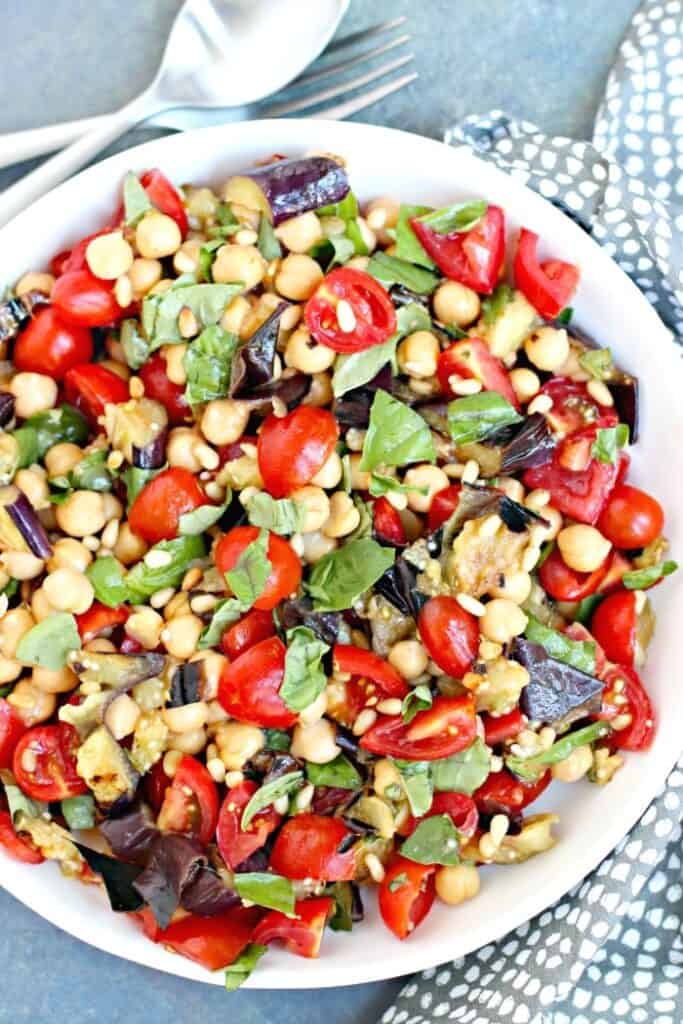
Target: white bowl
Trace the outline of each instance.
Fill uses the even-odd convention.
[[[544,199],[467,152],[399,131],[354,123],[282,120],[203,129],[145,144],[92,167],[42,199],[0,232],[0,283],[12,283],[26,270],[43,268],[51,256],[107,221],[117,202],[124,172],[160,166],[174,181],[215,184],[274,151],[297,157],[312,149],[342,154],[348,161],[352,186],[363,201],[383,193],[408,201],[443,204],[462,197],[482,196],[503,206],[512,231],[522,224],[540,233],[545,253],[580,264],[582,277],[574,305],[576,322],[612,349],[620,364],[639,376],[642,386],[642,436],[633,453],[633,478],[655,494],[665,506],[673,554],[683,555],[683,491],[677,445],[683,435],[681,362],[669,335],[641,293],[591,238]],[[663,782],[680,751],[683,728],[683,706],[676,678],[683,600],[675,578],[651,593],[658,615],[658,628],[644,677],[659,714],[656,742],[647,754],[628,754],[625,766],[607,787],[553,784],[540,806],[560,812],[560,841],[554,849],[520,866],[483,869],[479,898],[454,910],[439,905],[407,942],[399,943],[381,924],[372,895],[366,896],[366,920],[350,934],[327,932],[319,961],[303,961],[277,948],[268,953],[248,983],[255,988],[302,988],[352,984],[401,975],[461,956],[501,936],[553,903],[597,865],[633,825]],[[0,883],[12,894],[60,928],[110,953],[188,978],[219,984],[224,980],[149,942],[125,916],[113,915],[102,892],[62,878],[54,865],[28,866],[3,859]]]

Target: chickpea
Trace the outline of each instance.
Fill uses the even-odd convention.
[[[123,236],[122,231],[118,230],[96,236],[89,243],[86,249],[85,258],[90,270],[96,277],[106,280],[115,280],[130,270],[133,264],[134,256],[132,248]]]
[[[308,255],[294,253],[287,256],[281,263],[275,278],[275,285],[279,293],[286,298],[301,301],[308,300],[324,276],[319,264]]]
[[[8,551],[0,555],[0,561],[8,574],[12,577],[20,581],[34,579],[43,573],[45,562],[28,551]]]
[[[591,745],[587,744],[576,748],[565,759],[551,766],[552,777],[557,780],[568,783],[577,781],[584,777],[593,766],[593,753]]]
[[[21,674],[23,670],[23,666],[19,662],[9,659],[0,656],[0,685],[4,685],[7,683],[14,682]]]
[[[16,653],[16,649],[20,640],[35,624],[34,617],[27,608],[20,606],[8,611],[0,620],[0,652],[5,659],[13,659]]]
[[[117,647],[109,640],[105,637],[97,637],[84,645],[84,649],[90,651],[102,653],[117,653]]]
[[[427,330],[418,330],[409,335],[400,343],[397,353],[398,363],[402,372],[412,377],[420,379],[426,379],[434,376],[436,372],[438,359],[440,352],[439,342],[436,336]]]
[[[161,355],[166,364],[166,373],[169,379],[174,383],[180,386],[184,386],[187,381],[187,376],[184,364],[184,359],[189,345],[182,343],[177,344],[162,346],[160,350]]]
[[[526,404],[537,394],[540,389],[541,385],[538,375],[528,368],[517,368],[511,370],[509,375],[512,386],[516,396],[520,403]]]
[[[529,336],[524,343],[524,351],[532,364],[543,371],[554,373],[565,363],[569,355],[570,350],[568,337],[565,329],[557,329],[550,327],[543,327]]]
[[[104,715],[104,723],[117,741],[121,740],[133,733],[141,714],[141,710],[136,703],[129,695],[125,693],[114,699],[108,707]]]
[[[164,619],[158,612],[151,608],[144,606],[137,608],[129,617],[125,625],[125,631],[127,635],[136,640],[147,650],[154,650],[159,645],[161,632],[164,627]],[[172,731],[183,731],[178,728]]]
[[[433,305],[437,319],[446,324],[465,328],[474,322],[480,314],[481,306],[479,297],[475,291],[455,281],[446,281],[438,287],[434,294]]]
[[[198,616],[191,614],[182,614],[167,622],[161,633],[161,641],[169,654],[182,660],[187,659],[195,652],[200,635],[203,629],[203,622]]]
[[[15,286],[15,292],[18,297],[32,291],[38,291],[43,293],[49,297],[55,282],[55,278],[52,274],[40,272],[28,272],[22,276]]]
[[[344,265],[351,268],[366,271],[369,263],[369,257],[364,255],[356,255]]]
[[[396,228],[400,209],[400,205],[397,200],[391,197],[382,196],[372,200],[365,206],[365,218],[368,225],[375,234],[382,245],[386,245],[392,240],[386,229]]]
[[[337,547],[337,540],[329,537],[318,531],[303,534],[303,558],[307,564],[314,564]]]
[[[504,574],[504,582],[502,586],[492,587],[491,592],[492,596],[498,598],[505,598],[519,605],[523,604],[527,599],[531,591],[532,583],[532,579],[529,572],[519,571]]]
[[[333,451],[321,468],[311,480],[310,482],[315,485],[326,489],[330,489],[338,485],[342,478],[343,470],[341,459],[337,452]]]
[[[284,355],[284,359],[287,366],[308,374],[319,373],[328,369],[333,365],[337,354],[325,345],[318,344],[311,336],[307,328],[302,324],[291,335],[287,343]]]
[[[90,491],[78,490],[71,493],[67,498],[65,502],[57,506],[56,513],[57,523],[63,532],[74,537],[83,537],[98,533],[105,526],[107,519],[104,510],[103,494]]]
[[[199,261],[201,246],[199,239],[191,238],[184,242],[176,252],[173,259],[174,270],[179,274],[190,273],[195,273],[199,267]]]
[[[360,513],[349,494],[343,491],[334,492],[329,500],[330,514],[322,529],[323,534],[328,537],[337,538],[346,536],[354,531],[360,523]]]
[[[94,589],[87,577],[82,573],[70,568],[59,568],[48,574],[43,582],[43,588],[46,596],[51,605],[61,611],[82,614],[91,606],[94,599]]]
[[[184,468],[196,474],[202,470],[202,465],[196,453],[197,446],[203,443],[202,437],[194,428],[184,427],[176,427],[169,432],[166,455],[170,466]]]
[[[552,506],[548,505],[543,508],[541,513],[543,518],[549,524],[547,527],[540,525],[533,528],[538,531],[538,539],[542,543],[555,539],[558,535],[563,525],[563,519],[562,514]]]
[[[230,303],[223,314],[220,323],[224,330],[237,334],[241,333],[242,326],[246,318],[251,314],[251,307],[248,300],[242,295],[237,295]]]
[[[77,686],[79,682],[78,678],[74,672],[67,666],[57,670],[52,670],[37,666],[33,668],[32,677],[32,681],[34,686],[40,690],[52,694],[69,692]]]
[[[71,442],[62,442],[52,446],[47,452],[44,459],[49,477],[66,476],[81,462],[85,454],[81,448]]]
[[[478,870],[474,864],[455,864],[438,868],[435,877],[436,892],[440,899],[448,905],[457,905],[475,897],[480,891],[480,880]]]
[[[495,598],[486,604],[484,614],[479,620],[481,631],[486,638],[501,644],[505,644],[523,632],[527,623],[527,617],[517,604],[506,598]]]
[[[24,678],[19,681],[7,698],[8,703],[12,706],[25,725],[29,728],[50,719],[56,710],[57,698],[55,693],[39,689],[30,678]]]
[[[221,760],[228,771],[239,769],[265,746],[265,736],[261,729],[255,726],[232,721],[219,724],[215,733],[215,740]]]
[[[203,700],[178,707],[166,708],[161,712],[163,720],[173,733],[186,733],[202,728],[208,722],[208,705]]]
[[[207,742],[206,730],[202,727],[195,730],[191,730],[183,733],[170,733],[168,737],[167,744],[170,750],[179,751],[184,754],[193,755],[197,755],[203,751]]]
[[[135,232],[135,240],[138,251],[144,259],[160,259],[164,257],[173,255],[178,249],[182,242],[181,232],[176,222],[170,217],[156,210],[150,210],[140,219]]]
[[[341,751],[336,742],[336,734],[335,729],[331,722],[324,718],[309,726],[295,725],[290,750],[292,756],[301,758],[315,764],[325,764],[335,759]]]
[[[388,654],[388,660],[401,676],[408,680],[415,680],[424,673],[427,669],[429,659],[426,650],[418,640],[402,640],[393,645]]]
[[[116,558],[125,566],[134,564],[143,558],[148,549],[148,546],[143,539],[134,533],[127,522],[121,524],[113,551]]]
[[[293,492],[290,496],[294,501],[303,505],[305,510],[303,524],[301,532],[306,533],[322,529],[330,515],[331,508],[330,499],[322,488],[312,485],[306,485]]]
[[[368,490],[371,479],[371,472],[359,469],[362,458],[362,454],[354,453],[349,456],[350,478],[351,487],[355,490]]]
[[[188,215],[197,220],[202,221],[214,216],[218,205],[218,197],[207,187],[191,187],[185,189],[186,203],[186,207]]]
[[[324,372],[313,374],[308,392],[301,403],[313,406],[323,407],[331,403],[333,399],[333,393],[330,374]]]
[[[560,531],[557,537],[557,543],[563,559],[568,566],[575,571],[589,573],[599,568],[605,560],[610,551],[612,546],[610,541],[602,535],[598,529],[589,525],[577,523],[566,527]]]
[[[208,402],[204,410],[200,423],[201,430],[207,440],[214,445],[226,445],[237,441],[245,432],[250,416],[250,410],[247,403],[231,399],[220,399]]]
[[[33,593],[31,599],[31,611],[36,622],[40,622],[56,611],[50,604],[45,595],[43,588],[39,587]]]
[[[158,259],[136,258],[133,262],[128,274],[134,292],[136,296],[143,296],[158,284],[162,276],[162,265]]]
[[[400,774],[391,760],[384,758],[374,763],[373,786],[376,794],[380,796],[384,796],[387,790],[393,787],[397,787],[403,793],[403,788]]]
[[[102,500],[102,504],[105,523],[109,523],[112,520],[120,519],[123,515],[123,506],[120,500],[113,494],[109,492],[105,492],[101,494]]]
[[[51,508],[49,497],[49,489],[45,475],[37,469],[22,469],[17,472],[14,479],[14,483],[26,496],[34,509],[38,511]]]
[[[246,246],[228,243],[218,249],[212,269],[213,280],[217,283],[242,283],[244,291],[249,291],[262,281],[266,271],[266,263],[258,249],[254,245]]]
[[[291,253],[306,253],[319,241],[324,237],[319,218],[314,211],[310,211],[282,222],[275,230],[275,235],[279,240]]]
[[[39,373],[27,372],[20,372],[15,375],[9,385],[9,389],[15,398],[15,411],[18,418],[26,419],[36,413],[51,409],[56,403],[58,391],[56,381],[50,377]]]
[[[427,512],[431,505],[435,494],[449,486],[449,479],[443,470],[436,466],[428,464],[422,464],[408,468],[404,477],[404,484],[412,489],[407,492],[407,503],[409,508],[416,512]],[[426,493],[421,493],[422,489],[426,489]]]

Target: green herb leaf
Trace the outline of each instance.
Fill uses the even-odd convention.
[[[266,529],[282,536],[290,535],[301,531],[305,522],[306,514],[305,504],[289,499],[274,499],[265,491],[260,491],[251,498],[246,507],[248,518],[251,525]]]
[[[536,779],[550,765],[556,764],[565,759],[576,749],[581,746],[592,743],[610,734],[612,728],[607,721],[596,721],[576,731],[567,734],[557,741],[549,748],[531,757],[525,758],[510,755],[505,758],[505,762],[508,769],[521,778],[531,780]]]
[[[330,236],[319,241],[311,249],[309,255],[318,262],[325,273],[335,266],[344,264],[356,254],[354,242],[344,234]]]
[[[428,684],[420,684],[414,688],[404,697],[402,705],[402,716],[405,724],[409,724],[419,712],[431,708],[433,699]]]
[[[141,603],[157,591],[170,586],[175,587],[180,583],[191,562],[204,557],[206,553],[205,545],[201,536],[186,536],[167,541],[162,541],[152,547],[151,551],[168,553],[171,561],[161,567],[151,568],[144,560],[138,563],[130,570],[124,579],[129,592],[129,600],[133,603]]]
[[[395,284],[399,284],[413,292],[427,295],[434,291],[439,281],[439,277],[430,271],[416,266],[406,260],[379,251],[372,256],[365,271],[378,280],[388,288]]]
[[[458,792],[470,795],[484,782],[490,771],[490,751],[478,736],[468,748],[452,756],[430,762],[433,784],[436,791]]]
[[[181,514],[178,523],[178,531],[180,535],[200,535],[218,522],[227,508],[231,498],[229,497],[227,501],[220,505],[203,505],[190,512]]]
[[[269,540],[268,531],[262,529],[258,537],[245,548],[234,567],[225,574],[229,586],[236,598],[244,604],[250,607],[262,594],[273,567],[267,555]]]
[[[359,539],[370,537],[373,531],[373,522],[372,507],[371,503],[367,502],[358,494],[354,494],[353,499],[354,505],[358,509],[360,517],[359,523],[355,530],[349,535],[347,541],[350,542]]]
[[[401,847],[401,855],[417,863],[426,864],[453,865],[459,863],[459,844],[458,833],[451,819],[447,814],[431,816],[420,822],[414,832],[405,841]]]
[[[27,467],[39,461],[40,457],[37,433],[34,429],[24,426],[7,435],[13,437],[16,447],[16,451],[2,453],[2,485],[10,483],[17,469]]]
[[[430,809],[433,798],[433,786],[431,778],[430,766],[428,762],[407,761],[392,759],[394,765],[400,774],[412,814],[416,817],[421,817]]]
[[[113,608],[127,601],[130,596],[120,564],[113,556],[98,557],[86,570],[86,575],[94,589],[96,599],[107,606]]]
[[[125,175],[123,186],[124,220],[125,226],[135,227],[144,214],[153,208],[148,195],[137,176],[132,171]]]
[[[353,898],[351,886],[348,882],[338,882],[326,887],[326,894],[332,896],[335,901],[335,908],[329,920],[329,927],[334,931],[351,931],[353,924],[352,917]]]
[[[369,425],[364,442],[360,466],[361,470],[372,470],[380,466],[401,466],[414,462],[436,462],[436,452],[430,429],[424,419],[415,411],[380,388],[375,395],[371,409]]]
[[[394,893],[404,886],[408,881],[408,875],[404,871],[394,877],[388,886],[390,892]]]
[[[595,593],[585,598],[576,605],[573,615],[573,620],[587,626],[597,605],[603,600],[603,595]]]
[[[501,316],[506,306],[513,299],[514,291],[507,283],[499,283],[490,296],[483,300],[482,304],[483,320],[486,325],[491,325]]]
[[[133,370],[139,369],[149,358],[151,351],[149,342],[139,331],[139,325],[137,321],[129,318],[122,321],[120,327],[119,338],[127,364]]]
[[[19,435],[23,435],[22,440],[30,441],[24,431],[34,431],[34,437],[30,439],[35,446],[35,456],[33,461],[40,461],[49,449],[58,443],[69,442],[84,447],[89,435],[89,428],[84,416],[70,405],[64,404],[57,408],[36,413],[25,421],[23,427],[16,431],[14,436],[21,443]]]
[[[431,207],[401,204],[396,227],[396,248],[395,255],[399,258],[429,269],[433,269],[437,266],[428,255],[417,238],[409,222],[411,219],[431,213]]]
[[[230,382],[232,360],[240,341],[235,334],[226,331],[217,324],[204,329],[200,335],[191,342],[183,358],[183,366],[187,375],[185,397],[188,403],[192,405],[226,397]]]
[[[356,353],[337,356],[332,384],[335,397],[340,397],[348,391],[361,386],[372,380],[383,366],[390,362],[395,363],[397,345],[404,336],[419,330],[428,330],[431,326],[431,320],[427,311],[419,303],[409,303],[397,311],[397,331],[385,342]]]
[[[677,570],[679,564],[674,561],[668,560],[646,568],[626,572],[622,578],[622,583],[625,588],[630,589],[645,589],[651,586],[659,580],[671,574]]]
[[[93,828],[95,824],[95,807],[92,795],[87,794],[64,799],[61,802],[61,810],[69,828],[72,830]]]
[[[619,451],[629,443],[629,427],[625,424],[619,424],[615,427],[603,428],[598,428],[596,439],[593,443],[590,454],[600,462],[615,464],[619,457]]]
[[[183,308],[189,308],[203,329],[217,324],[226,308],[235,296],[243,291],[243,283],[219,284],[210,283],[196,284],[192,276],[177,278],[172,287],[161,294],[146,297],[143,301],[142,310],[142,324],[144,332],[150,343],[150,352],[166,344],[177,344],[183,342],[178,325],[178,316]]]
[[[267,872],[239,872],[234,875],[233,882],[234,887],[241,898],[257,905],[282,912],[289,916],[293,916],[294,912],[295,898],[294,888],[291,880],[282,876]]]
[[[55,504],[63,503],[72,491],[80,489],[101,492],[107,492],[111,490],[113,485],[113,477],[106,465],[107,452],[100,449],[86,455],[66,477],[52,477],[49,482],[51,488],[56,488],[58,492],[52,494],[50,500]]]
[[[448,404],[448,424],[452,440],[456,446],[480,441],[502,428],[522,421],[523,417],[517,413],[511,404],[497,392],[485,391],[477,394],[457,399]]]
[[[241,828],[244,832],[255,815],[275,802],[281,797],[286,796],[303,786],[304,775],[302,771],[295,771],[282,776],[260,787],[253,795],[244,810],[241,821]]]
[[[565,324],[569,324],[571,322],[574,312],[572,307],[565,307],[558,315],[556,319],[561,323]]]
[[[198,649],[205,649],[216,646],[220,641],[225,630],[231,625],[236,622],[248,611],[250,606],[244,604],[235,598],[228,598],[218,602],[214,607],[212,619],[208,626],[201,632],[198,644]]]
[[[271,729],[264,729],[265,741],[265,749],[269,750],[286,751],[290,750],[291,740],[290,734],[283,730]]]
[[[250,976],[261,958],[267,951],[268,947],[254,943],[249,943],[239,955],[235,961],[224,969],[225,987],[228,992],[237,990]]]
[[[385,571],[393,565],[395,554],[394,550],[380,545],[368,536],[350,541],[327,554],[314,565],[307,588],[314,600],[316,611],[346,610],[362,594],[369,590]]]
[[[286,654],[283,680],[279,690],[279,695],[290,710],[298,712],[310,706],[324,690],[327,683],[327,678],[321,666],[322,657],[330,650],[329,646],[320,640],[312,630],[304,626],[299,626],[287,631],[288,645]]]
[[[330,204],[317,208],[316,212],[319,217],[338,217],[345,221],[354,219],[359,215],[359,210],[357,198],[353,192],[350,190],[342,200],[334,204]]]
[[[362,787],[362,779],[355,767],[344,754],[340,754],[332,761],[322,765],[306,762],[306,772],[308,781],[315,786],[331,787],[349,790],[354,790]]]
[[[566,635],[544,625],[532,615],[529,614],[524,636],[531,642],[541,645],[552,658],[570,665],[579,670],[590,675],[595,675],[596,657],[596,643],[588,641],[576,641]]]
[[[18,661],[55,671],[65,667],[69,652],[80,649],[81,642],[74,616],[70,613],[56,612],[41,621],[22,636],[16,649],[16,657]]]
[[[261,214],[258,232],[257,246],[263,257],[267,262],[278,259],[282,256],[282,249],[279,241],[276,236],[272,225],[268,218],[263,214]]]
[[[614,371],[614,365],[610,349],[588,349],[581,353],[578,358],[579,365],[595,379],[600,380],[608,379]]]
[[[422,215],[418,218],[422,223],[441,234],[450,234],[454,232],[463,233],[470,231],[477,225],[486,214],[489,204],[484,200],[475,200],[465,203],[453,204]]]
[[[24,815],[29,818],[35,818],[41,816],[44,811],[48,809],[48,805],[44,803],[30,800],[16,784],[5,780],[3,775],[2,785],[4,789],[11,818],[14,825],[16,825],[20,815]],[[10,774],[8,778],[13,778]]]
[[[390,492],[397,493],[419,493],[424,495],[428,493],[428,488],[412,486],[403,484],[393,477],[375,472],[372,472],[369,487],[369,493],[374,497],[380,497],[385,495]]]

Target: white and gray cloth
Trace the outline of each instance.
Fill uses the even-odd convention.
[[[683,756],[662,789],[638,823],[605,861],[558,903],[500,940],[456,961],[413,977],[381,1018],[381,1024],[436,1024],[441,1020],[467,1024],[675,1024],[683,1022],[683,870]],[[680,344],[683,340],[683,0],[646,0],[633,20],[607,84],[605,98],[597,114],[593,143],[545,135],[533,124],[512,119],[501,112],[469,117],[445,133],[448,144],[465,144],[552,201],[590,232],[639,286]]]

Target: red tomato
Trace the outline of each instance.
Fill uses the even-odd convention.
[[[6,811],[0,809],[0,848],[14,859],[24,863],[37,864],[45,861],[42,853],[28,840],[17,834],[13,827],[11,815]]]
[[[242,813],[259,786],[251,780],[246,780],[228,791],[221,806],[216,833],[216,838],[220,853],[227,866],[233,870],[264,845],[268,837],[281,821],[282,817],[271,804],[253,817],[246,830],[242,830],[241,825]]]
[[[630,561],[617,550],[613,549],[608,560],[608,569],[598,588],[598,593],[603,594],[609,594],[621,586],[621,582],[625,573],[631,571],[633,567]]]
[[[50,260],[50,271],[54,277],[58,277],[65,272],[71,254],[71,250],[62,250]]]
[[[277,873],[294,880],[308,878],[318,881],[347,881],[353,879],[356,865],[356,851],[352,848],[343,853],[338,852],[339,845],[352,834],[340,819],[308,813],[304,813],[288,819],[277,836],[271,855],[270,866]]]
[[[192,473],[185,468],[173,467],[163,471],[147,483],[136,497],[128,513],[128,522],[132,531],[149,543],[153,544],[175,538],[178,533],[180,516],[209,503],[208,499]]]
[[[126,604],[111,608],[95,601],[87,611],[76,616],[76,622],[83,645],[100,636],[109,636],[116,627],[124,624],[128,618],[131,610]]]
[[[440,596],[429,599],[420,612],[417,624],[420,636],[431,657],[442,671],[457,678],[462,677],[469,669],[478,651],[479,639],[479,626],[476,617],[465,611],[455,599],[447,596]]]
[[[103,415],[107,404],[119,404],[129,400],[130,396],[127,382],[106,367],[91,362],[73,367],[66,372],[64,379],[65,397],[68,402],[84,414],[94,428],[99,418]]]
[[[446,276],[480,293],[491,293],[498,281],[505,257],[505,222],[503,209],[490,204],[486,214],[473,229],[467,232],[454,232],[450,234],[442,234],[415,218],[410,220],[410,225],[426,252]]]
[[[575,265],[557,260],[539,262],[537,255],[538,234],[522,227],[514,262],[514,272],[515,284],[535,309],[546,319],[553,319],[565,308],[573,296],[579,281],[579,270]]]
[[[613,748],[635,751],[644,751],[651,746],[655,732],[655,714],[649,697],[637,673],[630,666],[618,665],[609,670],[605,677],[605,689],[603,693],[603,709],[599,717],[612,721],[619,715],[629,714],[631,718],[631,723],[622,729],[615,730],[608,740]],[[616,703],[616,697],[625,697],[626,703]]]
[[[151,910],[147,907],[133,916],[139,920],[147,937],[211,971],[222,969],[234,962],[246,946],[251,942],[253,930],[262,913],[258,908],[237,907],[217,916],[207,917],[191,914],[173,922],[165,929],[160,929],[154,920]]]
[[[116,300],[113,290],[113,282],[106,282],[96,277],[86,268],[78,270],[68,270],[57,279],[51,293],[51,302],[61,317],[68,323],[89,327],[107,325],[120,319],[124,312]]]
[[[175,220],[184,239],[188,231],[188,221],[182,197],[175,187],[159,169],[153,169],[141,175],[140,181],[148,195],[151,203],[158,210]]]
[[[296,720],[298,716],[289,710],[279,695],[279,690],[283,680],[286,648],[279,638],[272,637],[256,644],[224,668],[219,683],[218,699],[225,710],[240,721],[272,728],[289,728]]]
[[[664,512],[658,501],[644,491],[624,483],[615,486],[599,518],[598,528],[616,547],[628,549],[645,547],[656,539],[661,534],[664,524]]]
[[[406,824],[400,831],[401,835],[409,836],[414,832],[419,822],[426,818],[445,814],[450,817],[454,825],[461,834],[468,838],[474,835],[478,825],[479,815],[475,802],[471,797],[463,793],[455,792],[439,792],[434,795],[430,809],[419,819],[411,816]]]
[[[636,594],[632,591],[620,590],[605,598],[596,608],[591,619],[591,631],[602,648],[608,660],[624,665],[633,665],[636,652],[638,619],[636,611]]]
[[[506,769],[490,774],[483,784],[474,792],[473,797],[481,813],[491,815],[499,813],[514,814],[521,811],[532,803],[549,785],[552,777],[550,771],[546,771],[538,780],[532,783],[523,783]]]
[[[278,911],[269,911],[257,925],[252,936],[252,941],[257,944],[266,945],[275,940],[282,940],[288,950],[295,954],[309,958],[318,958],[325,925],[332,911],[334,900],[330,897],[320,897],[297,902],[295,906],[295,917],[291,918]]]
[[[154,811],[158,814],[163,804],[166,791],[171,784],[172,780],[166,773],[163,767],[163,759],[156,762],[152,767],[144,776],[142,782],[144,792],[145,800],[150,804]]]
[[[169,379],[166,370],[166,362],[158,351],[139,369],[138,374],[144,385],[145,391],[145,396],[161,403],[165,408],[171,425],[180,425],[191,418],[191,410],[184,396],[184,387],[174,383]]]
[[[601,567],[590,573],[582,573],[569,568],[564,561],[558,548],[554,547],[539,569],[539,580],[544,590],[555,600],[571,602],[580,601],[596,592],[607,572],[610,560],[609,555]]]
[[[430,532],[434,532],[440,526],[449,519],[457,506],[459,500],[459,496],[462,488],[460,484],[452,484],[435,494],[429,509],[428,518],[428,528]]]
[[[286,540],[274,533],[269,533],[267,555],[272,567],[261,596],[254,603],[254,608],[268,611],[296,591],[301,580],[302,571],[301,562],[291,546]],[[241,526],[234,528],[221,538],[216,547],[214,557],[217,568],[222,575],[234,568],[246,548],[258,538],[260,530],[251,526]]]
[[[527,720],[518,707],[506,714],[495,716],[485,713],[482,717],[485,733],[485,742],[492,747],[500,745],[506,740],[514,738],[525,726]]]
[[[552,400],[553,404],[546,416],[549,425],[554,433],[562,436],[574,433],[587,427],[604,428],[618,425],[618,417],[613,407],[603,406],[597,403],[588,392],[585,384],[562,377],[553,377],[544,384],[540,393]]]
[[[309,483],[333,453],[339,436],[339,426],[331,411],[316,407],[301,405],[283,417],[269,415],[264,422],[258,438],[257,448],[259,469],[266,489],[276,498],[286,497],[294,490]]]
[[[401,675],[386,661],[378,655],[368,650],[363,649],[351,644],[336,644],[333,653],[333,659],[340,672],[363,677],[370,680],[378,686],[383,694],[392,697],[404,697],[408,692],[409,688]]]
[[[158,826],[163,831],[187,832],[195,836],[202,844],[207,845],[214,836],[218,819],[219,802],[216,784],[205,766],[194,757],[186,755],[180,761],[170,786],[166,789],[164,799],[158,819]]]
[[[595,650],[595,670],[594,675],[602,680],[607,666],[607,661],[604,651],[591,632],[584,626],[580,623],[574,622],[564,628],[563,632],[573,640],[581,642],[589,642],[594,644]]]
[[[382,343],[396,332],[396,315],[390,295],[378,281],[363,271],[343,266],[328,273],[306,304],[304,314],[307,328],[317,342],[341,353],[357,352]],[[351,307],[355,323],[350,331],[337,321],[337,305],[341,300]]]
[[[486,343],[478,338],[468,338],[456,342],[440,354],[437,366],[437,376],[442,392],[451,396],[456,395],[450,384],[450,377],[455,376],[480,381],[485,391],[494,391],[502,395],[514,408],[519,409],[519,403],[512,386],[508,372],[501,360],[492,355]]]
[[[239,441],[227,445],[219,446],[218,451],[221,467],[228,462],[241,458],[244,454],[243,445],[247,444],[256,446],[258,442],[258,437],[250,435],[243,435]]]
[[[405,939],[420,923],[430,910],[435,898],[434,866],[420,864],[395,854],[379,887],[379,907],[382,918],[387,927],[401,940]]]
[[[20,739],[27,732],[27,727],[6,699],[0,697],[0,769],[7,769],[11,767],[14,751]]]
[[[221,638],[221,647],[225,654],[234,659],[238,657],[259,642],[275,635],[275,627],[272,612],[254,608],[236,623],[226,629]]]
[[[387,498],[382,496],[373,502],[373,522],[374,532],[380,541],[396,546],[404,546],[407,542],[407,536],[398,510],[389,502]]]
[[[13,759],[13,773],[19,786],[26,795],[33,799],[44,802],[55,801],[87,793],[89,788],[78,774],[76,768],[75,752],[80,743],[76,729],[65,723],[32,727],[19,741],[15,749]]]
[[[476,718],[473,698],[467,695],[455,698],[438,697],[429,710],[418,713],[409,725],[405,724],[400,716],[384,716],[361,737],[360,746],[375,754],[410,760],[434,760],[450,756],[469,747],[476,737]]]
[[[87,328],[65,323],[54,308],[48,307],[39,310],[20,334],[14,347],[13,362],[18,371],[39,373],[47,375],[60,381],[71,367],[89,361],[93,355],[93,346],[91,333]]]
[[[554,451],[551,459],[543,465],[525,470],[522,483],[529,489],[547,489],[551,495],[551,504],[564,514],[582,523],[594,524],[598,519],[618,476],[620,464],[604,463],[590,456],[590,451],[596,436],[596,428],[589,428],[567,437]],[[577,450],[581,455],[576,470],[566,464]]]
[[[87,268],[86,255],[86,251],[89,244],[92,240],[115,229],[111,227],[106,227],[78,241],[70,250],[64,251],[54,258],[52,273],[57,277],[61,276],[66,273]]]

